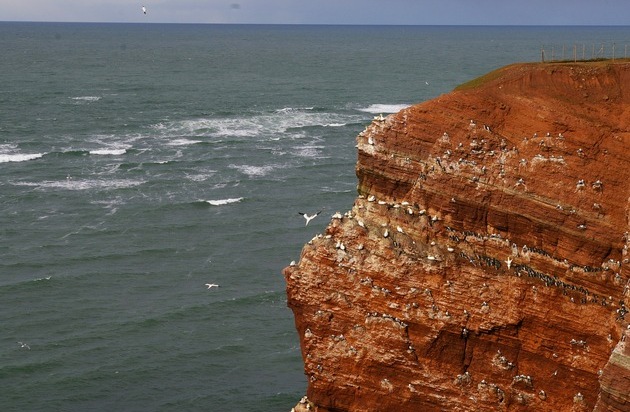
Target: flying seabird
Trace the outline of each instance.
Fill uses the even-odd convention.
[[[21,345],[21,348],[25,348],[30,350],[31,349],[30,346],[26,343],[19,341],[21,342],[16,342]]]
[[[302,212],[298,212],[298,214],[302,215],[305,219],[306,221],[305,226],[307,226],[311,220],[318,216],[321,212],[321,210],[316,213],[312,215],[308,215],[308,214]]]
[[[143,4],[142,9],[143,14],[145,14],[146,16],[147,12],[146,8]]]
[[[209,289],[210,289],[214,287],[217,287],[218,289],[219,285],[217,284],[211,283],[207,283],[205,284],[208,288]]]

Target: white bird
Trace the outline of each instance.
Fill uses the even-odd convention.
[[[147,12],[146,8],[143,4],[142,9],[143,14],[145,14],[146,16]]]
[[[21,348],[25,348],[30,350],[31,349],[29,345],[27,343],[21,342],[16,342],[21,345]]]
[[[311,220],[318,216],[321,212],[321,210],[316,213],[312,215],[308,215],[308,214],[301,212],[297,212],[305,218],[306,222],[305,226],[307,226]]]
[[[506,261],[504,262],[507,264],[507,268],[510,269],[511,267],[512,261],[511,257],[508,257]]]
[[[211,283],[207,283],[205,284],[208,288],[209,289],[210,289],[214,287],[217,287],[218,289],[219,285],[217,284]]]

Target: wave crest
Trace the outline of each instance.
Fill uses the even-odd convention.
[[[204,201],[209,204],[214,206],[218,206],[225,205],[233,203],[237,203],[243,200],[243,196],[238,198],[229,198],[225,199],[209,200]]]
[[[375,114],[384,113],[396,113],[403,109],[404,109],[410,106],[409,104],[373,104],[369,106],[364,108],[360,108],[357,110],[364,112]]]
[[[40,158],[45,154],[41,153],[35,153],[33,154],[0,154],[0,163],[15,162],[22,162],[36,159]]]

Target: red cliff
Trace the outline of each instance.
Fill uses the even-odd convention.
[[[629,319],[630,273],[628,256],[630,216],[630,63],[626,62],[523,64],[508,66],[462,86],[448,94],[381,119],[375,119],[358,137],[358,197],[349,212],[334,215],[325,232],[304,246],[299,263],[284,270],[289,306],[294,312],[308,383],[307,398],[297,408],[319,411],[484,411],[493,410],[580,411],[630,411],[630,354],[624,339]]]

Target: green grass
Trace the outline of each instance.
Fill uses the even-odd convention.
[[[453,90],[457,91],[468,90],[474,89],[485,84],[502,76],[506,68],[505,67],[490,72],[484,75],[469,81],[458,86]],[[511,67],[510,65],[506,67]]]
[[[504,73],[514,66],[531,67],[538,65],[542,66],[565,65],[570,65],[575,64],[584,65],[603,66],[618,63],[626,63],[630,62],[630,59],[626,58],[618,58],[614,60],[607,58],[595,58],[597,59],[579,60],[576,61],[572,60],[558,60],[536,63],[518,63],[506,66],[490,72],[486,74],[459,85],[453,90],[455,91],[472,90],[503,76]]]

